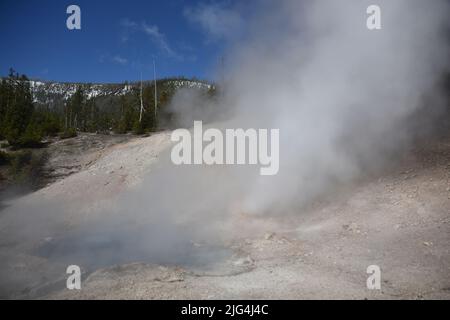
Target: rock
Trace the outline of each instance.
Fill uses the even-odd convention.
[[[182,282],[184,281],[184,277],[180,274],[175,274],[162,279],[159,281],[171,283],[176,282]]]
[[[253,260],[250,256],[246,256],[238,259],[234,261],[233,260],[233,265],[238,266],[243,266],[253,264]]]
[[[361,232],[358,225],[355,223],[353,222],[347,225],[343,225],[343,227],[345,230],[350,232],[359,234]]]
[[[267,232],[264,236],[264,239],[267,240],[272,240],[274,238],[275,234],[276,233],[270,232],[268,234]]]

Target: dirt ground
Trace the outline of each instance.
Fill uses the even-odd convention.
[[[204,267],[169,266],[135,263],[101,268],[83,276],[81,290],[70,291],[65,288],[65,273],[61,273],[61,279],[50,279],[44,273],[39,280],[15,282],[10,279],[0,279],[3,297],[12,298],[79,299],[450,299],[450,138],[429,143],[406,154],[402,160],[382,174],[366,178],[316,202],[309,207],[280,218],[240,214],[235,217],[235,238],[222,246],[232,253],[215,264]],[[78,172],[64,178],[26,197],[22,201],[40,198],[64,198],[66,203],[92,203],[91,211],[74,213],[63,218],[64,222],[73,227],[87,214],[95,214],[95,206],[107,206],[112,198],[123,190],[139,185],[140,177],[151,168],[158,156],[169,145],[170,132],[163,132],[144,138],[138,138],[97,151],[90,156],[91,161]],[[1,274],[24,273],[32,269],[52,269],[45,257],[29,254],[35,243],[20,244],[7,242],[8,215],[0,213],[0,242]],[[381,267],[381,290],[368,290],[366,286],[366,268],[372,264]],[[250,233],[244,230],[249,228],[259,231]]]

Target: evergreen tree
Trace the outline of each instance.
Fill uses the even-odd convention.
[[[28,126],[34,110],[33,100],[28,79],[25,75],[20,76],[11,69],[9,76],[6,80],[6,98],[4,103],[5,114],[2,125],[3,129],[3,134],[11,145],[16,145],[20,144],[21,136],[25,133]]]
[[[142,120],[142,124],[141,124],[145,132],[146,131],[152,131],[156,130],[157,126],[157,120],[155,117],[155,94],[154,96],[155,89],[154,85],[153,85],[145,87],[143,94],[145,111]]]
[[[68,128],[73,128],[77,130],[79,129],[79,125],[83,122],[82,114],[84,107],[85,103],[85,99],[84,92],[82,86],[78,86],[75,92],[73,95],[68,101],[66,105],[66,115],[67,119],[66,123]]]

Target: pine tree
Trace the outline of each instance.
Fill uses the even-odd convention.
[[[77,131],[80,127],[79,126],[83,121],[83,114],[82,114],[84,107],[85,103],[85,99],[84,92],[82,86],[77,86],[76,90],[72,97],[68,101],[66,105],[66,109],[67,125],[68,128],[73,128]]]
[[[34,109],[33,100],[28,78],[24,75],[20,76],[11,69],[8,79],[6,79],[6,88],[5,115],[3,121],[4,135],[11,145],[19,145],[21,142],[21,137],[26,131],[30,122]]]
[[[155,104],[154,85],[150,85],[152,86],[147,86],[144,90],[143,96],[144,98],[144,104],[146,112],[144,113],[142,121],[142,126],[144,129],[144,131],[151,131],[156,130],[157,124],[157,120],[155,117]]]

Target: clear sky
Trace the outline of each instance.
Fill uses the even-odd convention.
[[[0,31],[2,44],[0,48],[0,75],[6,75],[10,67],[32,78],[72,82],[118,82],[138,80],[142,70],[144,79],[153,78],[153,59],[156,59],[158,76],[163,77],[179,75],[209,79],[213,77],[210,71],[221,57],[226,35],[240,24],[242,18],[227,9],[234,4],[232,0],[219,2],[190,0],[59,0],[0,0]],[[70,4],[77,4],[81,9],[81,30],[68,30],[66,26],[67,15],[66,10]],[[221,21],[219,16],[226,17],[226,21]]]

